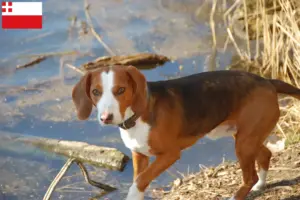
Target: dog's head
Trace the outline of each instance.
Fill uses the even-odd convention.
[[[72,93],[72,98],[76,108],[78,119],[85,120],[89,117],[92,111],[93,105],[97,108],[99,121],[102,125],[109,124],[117,125],[124,121],[135,113],[140,114],[146,107],[147,102],[146,99],[147,92],[146,87],[146,78],[138,69],[133,66],[113,66],[111,67],[107,67],[91,72],[87,72],[74,87]]]

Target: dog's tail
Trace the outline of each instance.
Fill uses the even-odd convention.
[[[276,88],[277,92],[277,93],[289,95],[300,100],[300,89],[296,87],[295,87],[292,85],[280,80],[276,79],[269,79],[269,80],[274,87]]]

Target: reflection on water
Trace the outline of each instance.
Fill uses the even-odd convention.
[[[26,31],[0,31],[0,108],[0,133],[14,133],[72,140],[78,140],[100,145],[116,147],[130,156],[130,152],[123,144],[115,127],[100,127],[95,119],[95,112],[89,121],[78,121],[76,117],[71,99],[71,89],[80,76],[69,69],[60,67],[60,57],[53,57],[33,67],[22,70],[15,70],[16,65],[25,63],[28,59],[26,55],[54,52],[78,51],[84,53],[89,52],[90,56],[64,56],[64,61],[78,66],[99,56],[108,55],[91,33],[83,36],[80,32],[81,20],[85,21],[83,9],[83,0],[64,0],[57,5],[57,0],[49,0],[44,2],[44,30]],[[163,67],[143,71],[149,81],[179,77],[203,71],[203,67],[206,56],[210,54],[211,48],[211,39],[210,30],[207,22],[210,9],[209,4],[202,6],[203,1],[193,0],[186,1],[178,0],[162,0],[144,1],[130,0],[125,1],[118,0],[106,1],[90,0],[94,26],[109,46],[118,54],[128,54],[140,52],[152,52],[170,57],[176,58],[175,62],[166,63]],[[32,149],[27,151],[25,146],[0,144],[0,199],[41,199],[52,179],[64,163],[64,159]],[[203,139],[193,147],[183,153],[181,159],[165,173],[155,180],[151,186],[153,188],[169,184],[176,176],[180,177],[180,173],[189,173],[199,170],[199,164],[208,165],[220,163],[223,158],[234,159],[232,141],[228,139],[213,141]],[[78,168],[74,166],[59,185],[58,190],[55,194],[54,199],[86,199],[97,194],[98,190],[85,184]],[[120,189],[116,192],[108,195],[111,199],[119,199],[125,195],[132,179],[132,166],[130,162],[123,173],[107,171],[90,167],[94,179],[111,184]],[[222,49],[224,44],[226,32],[217,22],[218,49]],[[231,53],[223,53],[219,51],[218,56],[222,68],[230,62]],[[68,19],[75,16],[78,20],[73,27]],[[222,12],[218,9],[216,19],[221,19]],[[23,86],[27,86],[28,90],[24,91]]]

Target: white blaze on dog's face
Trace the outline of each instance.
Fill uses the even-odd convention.
[[[74,88],[72,96],[75,105],[77,109],[78,118],[83,120],[88,118],[91,112],[93,104],[97,108],[99,121],[102,125],[111,124],[119,124],[133,115],[134,112],[139,112],[143,109],[145,109],[146,103],[146,80],[143,74],[134,67],[132,66],[127,67],[121,66],[115,66],[113,67],[109,67],[86,74]]]
[[[133,94],[132,87],[129,82],[130,82],[129,77],[125,75],[120,71],[116,73],[115,71],[111,70],[107,71],[100,72],[100,82],[95,88],[91,88],[92,92],[98,102],[96,104],[98,114],[97,116],[99,121],[102,125],[109,124],[119,124],[123,122],[125,117],[125,111],[130,112],[130,107],[131,101]],[[97,97],[101,95],[99,99]],[[131,113],[127,113],[130,115]]]

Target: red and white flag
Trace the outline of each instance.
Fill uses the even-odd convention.
[[[42,2],[2,2],[2,28],[5,29],[41,29],[42,27]]]

